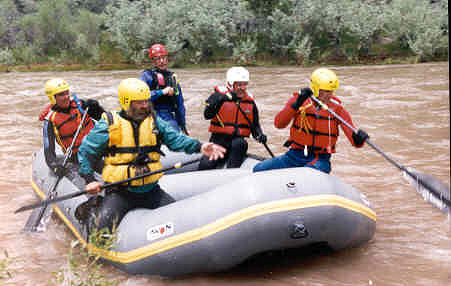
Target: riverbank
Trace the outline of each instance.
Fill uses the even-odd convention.
[[[341,58],[330,58],[324,61],[308,65],[299,65],[295,63],[281,59],[271,60],[263,58],[248,64],[244,64],[244,66],[268,67],[275,66],[298,66],[302,67],[315,66],[321,66],[325,65],[330,66],[374,65],[397,64],[415,64],[421,62],[417,56],[389,56],[382,55],[378,56],[373,56],[351,60],[345,60]],[[151,62],[142,64],[120,63],[103,63],[89,64],[77,63],[59,64],[49,63],[25,65],[0,65],[0,73],[11,72],[34,72],[57,71],[67,71],[90,70],[97,71],[110,70],[144,69],[149,67],[153,64]],[[219,60],[208,62],[202,62],[198,64],[191,64],[172,66],[169,68],[224,68],[236,65],[242,65],[229,60]],[[435,58],[428,62],[439,62],[448,61],[448,58]]]

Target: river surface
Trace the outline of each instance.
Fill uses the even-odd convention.
[[[332,174],[351,184],[367,196],[377,214],[377,224],[375,236],[370,242],[360,247],[337,252],[294,250],[259,256],[226,272],[211,274],[201,274],[172,279],[150,276],[135,276],[126,274],[110,266],[103,267],[106,277],[118,279],[121,285],[378,285],[451,285],[451,224],[449,218],[423,199],[403,178],[401,172],[368,146],[355,150],[342,134],[332,161]],[[17,260],[9,268],[13,277],[0,280],[0,285],[47,285],[61,266],[65,265],[73,236],[57,216],[53,216],[45,233],[28,234],[21,231],[31,211],[15,214],[14,210],[35,200],[30,183],[32,153],[38,150],[42,145],[41,124],[37,118],[40,111],[48,102],[43,89],[45,81],[54,77],[62,77],[68,81],[72,90],[81,98],[94,98],[107,108],[118,108],[117,87],[121,79],[139,76],[140,70],[100,71],[13,73],[0,74],[0,217],[0,259],[4,257],[3,251],[7,250],[10,257]],[[450,127],[449,64],[445,62],[432,64],[334,67],[340,81],[340,87],[336,92],[353,118],[354,123],[368,132],[373,143],[402,165],[415,168],[438,179],[449,186],[450,182]],[[251,76],[249,90],[256,98],[264,131],[268,136],[268,146],[276,155],[285,152],[284,143],[289,132],[288,128],[279,130],[273,126],[274,116],[284,105],[294,91],[306,86],[313,68],[281,67],[277,68],[249,68]],[[204,102],[215,85],[223,85],[226,69],[175,69],[182,84],[186,103],[188,127],[193,137],[208,141],[208,122],[202,117]],[[268,156],[264,148],[251,139],[249,149],[251,153]]]

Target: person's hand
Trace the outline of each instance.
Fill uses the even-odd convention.
[[[355,145],[359,147],[363,145],[365,141],[369,138],[369,136],[366,132],[361,129],[360,129],[356,132],[358,133],[353,132],[352,137],[354,141]]]
[[[222,104],[223,102],[228,100],[229,99],[227,95],[223,94],[218,94],[210,97],[206,102],[214,106]]]
[[[92,99],[88,99],[86,102],[86,106],[90,108],[91,109],[95,109],[100,107],[99,102],[96,100]]]
[[[66,170],[65,169],[62,165],[56,164],[52,167],[52,168],[54,172],[57,176],[57,177],[61,177],[65,175]]]
[[[293,109],[299,109],[305,101],[306,100],[313,94],[312,90],[309,88],[303,88],[300,93],[299,93],[295,102],[291,105]]]
[[[86,185],[86,191],[90,194],[96,194],[102,191],[101,187],[103,184],[101,182],[95,181]]]
[[[201,151],[205,156],[209,157],[209,160],[216,160],[220,158],[224,158],[224,153],[225,155],[226,150],[225,148],[219,145],[209,142],[205,143],[203,143],[201,147]]]
[[[163,94],[171,96],[175,95],[174,94],[174,89],[172,87],[168,86],[163,89]]]
[[[86,107],[88,107],[88,115],[92,118],[96,120],[100,120],[101,118],[101,116],[104,111],[104,110],[100,105],[98,101],[93,99],[88,99],[86,102]]]
[[[262,133],[263,134],[259,134],[256,138],[256,139],[259,143],[264,144],[267,142],[267,137],[266,135]]]

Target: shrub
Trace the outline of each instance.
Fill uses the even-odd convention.
[[[130,60],[133,55],[143,55],[145,50],[152,44],[159,42],[165,44],[171,54],[179,52],[185,46],[191,52],[186,54],[193,57],[187,61],[197,61],[210,58],[217,53],[223,50],[232,49],[236,41],[240,41],[240,33],[239,26],[251,16],[244,0],[214,0],[210,1],[196,0],[173,0],[135,1],[131,2],[120,0],[106,9],[106,24],[112,35],[113,40],[127,55]]]
[[[386,9],[385,31],[388,36],[399,42],[400,47],[408,48],[422,59],[426,59],[434,55],[439,51],[448,48],[448,1],[440,1],[439,5],[432,4],[427,0],[393,0],[389,5],[389,9]]]

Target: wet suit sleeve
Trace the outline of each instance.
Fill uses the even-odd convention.
[[[253,113],[254,115],[252,125],[251,127],[254,127],[251,129],[252,135],[256,140],[260,135],[263,135],[263,132],[260,125],[259,120],[259,114],[257,106],[254,101],[253,103]]]
[[[158,116],[156,121],[157,127],[160,133],[163,143],[172,151],[183,151],[189,154],[195,153],[199,153],[201,148],[201,142],[198,140],[190,137],[186,135],[181,132],[178,132],[171,127],[167,122],[163,120]]]
[[[340,125],[345,134],[349,141],[352,145],[353,146],[357,148],[363,147],[363,144],[359,146],[355,143],[353,137],[352,138],[353,131],[345,125],[340,122]],[[340,106],[336,111],[336,112],[339,116],[353,127],[355,128],[350,115],[344,108]]]
[[[224,96],[218,93],[212,93],[206,101],[206,106],[204,110],[204,119],[209,120],[216,116],[216,115],[219,111],[225,99],[224,100],[225,94]]]
[[[151,94],[149,101],[152,102],[156,100],[161,96],[163,95],[163,91],[161,90],[151,90],[150,88],[152,85],[153,78],[152,77],[152,72],[149,70],[144,70],[141,74],[139,78],[141,80],[145,82],[148,86],[150,90]]]
[[[178,124],[182,130],[186,130],[186,117],[185,119],[186,114],[186,110],[184,104],[184,100],[183,95],[180,84],[177,84],[178,93],[176,97],[177,105],[177,107],[175,111],[176,115],[176,120]]]
[[[288,126],[296,114],[297,110],[293,109],[292,104],[296,101],[296,97],[291,97],[288,101],[284,107],[276,116],[274,120],[274,126],[279,129],[282,129]]]
[[[45,160],[48,166],[53,169],[57,163],[56,161],[55,146],[55,137],[54,130],[52,122],[48,120],[44,120],[43,131],[43,140],[44,150]]]
[[[79,174],[83,177],[89,182],[94,181],[93,175],[94,171],[93,166],[94,162],[101,159],[105,154],[107,150],[109,142],[109,137],[108,124],[103,118],[97,122],[94,128],[84,137],[77,154],[78,161],[80,165]]]

